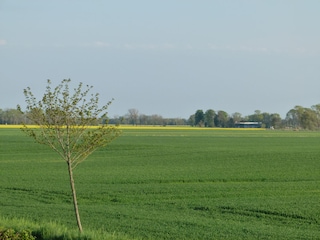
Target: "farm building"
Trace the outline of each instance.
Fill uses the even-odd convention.
[[[235,125],[236,128],[261,128],[262,123],[260,122],[236,122]]]

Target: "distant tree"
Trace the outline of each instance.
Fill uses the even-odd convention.
[[[188,125],[193,126],[195,126],[195,114],[192,114],[189,118],[187,122],[188,122]]]
[[[281,117],[278,113],[274,113],[270,115],[270,125],[269,127],[280,128],[282,123],[282,121]]]
[[[311,106],[311,109],[316,113],[317,121],[317,127],[319,130],[320,126],[320,104],[316,104],[316,105]]]
[[[309,108],[304,108],[301,117],[301,124],[302,128],[310,130],[314,130],[316,129],[318,125],[318,121],[317,117],[316,112]]]
[[[236,121],[234,120],[232,116],[228,118],[228,121],[226,127],[230,128],[234,128],[235,126]]]
[[[248,116],[249,120],[248,118],[249,121],[258,122],[263,122],[263,119],[264,117],[260,110],[256,110],[255,109],[254,114]]]
[[[138,124],[139,116],[139,111],[137,109],[131,108],[133,109],[129,109],[128,112],[127,117],[128,115],[129,123],[133,125],[137,125]]]
[[[271,114],[267,112],[263,112],[262,114],[261,112],[261,119],[263,120],[259,121],[262,123],[261,127],[264,128],[270,128],[271,126]]]
[[[150,123],[153,125],[165,125],[165,121],[162,116],[157,114],[154,114],[150,116]]]
[[[215,125],[218,127],[227,127],[228,125],[229,118],[228,114],[224,111],[220,110],[220,112],[219,110],[215,117]]]
[[[20,124],[22,123],[24,119],[24,115],[16,109],[6,109],[4,110],[0,109],[0,124]]]
[[[196,126],[200,126],[200,127],[204,125],[205,117],[204,119],[204,114],[203,110],[197,110],[195,114],[195,124]]]
[[[0,123],[3,124],[8,124],[7,117],[7,112],[4,110],[0,109]]]
[[[149,117],[148,116],[144,114],[141,114],[138,116],[139,122],[141,125],[149,125]]]
[[[10,124],[19,124],[23,122],[23,114],[21,114],[21,112],[16,109],[9,109],[7,110],[8,122]]]
[[[109,124],[113,124],[117,126],[119,126],[119,125],[124,123],[124,117],[116,115],[116,116],[113,117],[115,118],[109,119]]]
[[[206,111],[204,117],[205,126],[208,127],[212,127],[216,126],[214,124],[215,111],[211,109],[210,109]]]
[[[286,117],[286,123],[288,127],[297,128],[300,126],[300,122],[298,113],[296,109],[291,109],[287,112]]]
[[[297,120],[298,118],[299,127],[302,127],[303,129],[302,122],[302,116],[304,111],[304,107],[300,106],[301,105],[296,105],[294,108],[296,114]]]
[[[291,126],[292,127],[313,130],[317,128],[319,124],[319,118],[318,120],[317,110],[309,108],[305,108],[301,106],[297,105],[287,113],[286,118],[287,125]]]
[[[21,129],[38,143],[47,145],[59,154],[59,155],[67,164],[75,214],[79,231],[82,232],[82,228],[78,206],[73,174],[73,170],[93,152],[98,148],[106,145],[118,136],[120,132],[117,128],[107,126],[106,124],[99,124],[106,116],[106,111],[111,101],[100,108],[98,105],[99,98],[99,94],[88,96],[89,92],[92,87],[87,86],[83,91],[81,82],[72,94],[69,90],[69,86],[70,80],[65,79],[56,87],[52,90],[50,79],[48,83],[45,93],[40,101],[37,100],[29,87],[24,90],[27,105],[26,110],[27,116],[32,122],[38,126],[38,130],[26,125]],[[96,124],[95,128],[88,127]],[[20,107],[17,108],[23,113]]]
[[[241,113],[237,112],[234,113],[230,116],[232,117],[234,122],[239,122],[243,120]]]
[[[175,118],[173,119],[168,119],[169,121],[170,122],[166,124],[175,125],[186,125],[188,124],[186,119],[180,118]]]

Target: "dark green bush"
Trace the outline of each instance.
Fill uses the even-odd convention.
[[[33,240],[37,239],[29,232],[30,231],[24,230],[20,232],[16,232],[15,230],[11,229],[6,229],[8,230],[0,231],[0,240]]]

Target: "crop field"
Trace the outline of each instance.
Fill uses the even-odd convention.
[[[101,229],[108,232],[122,233],[133,239],[320,239],[320,132],[231,130],[156,128],[124,128],[121,136],[108,146],[97,151],[75,169],[75,182],[77,190],[80,212],[84,229]],[[22,218],[40,222],[57,222],[71,228],[76,228],[66,163],[54,152],[46,146],[36,144],[18,129],[2,128],[0,132],[0,216]]]

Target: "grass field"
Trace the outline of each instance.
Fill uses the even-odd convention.
[[[98,150],[75,170],[75,177],[80,211],[84,229],[98,229],[106,232],[123,234],[136,239],[320,239],[320,132],[203,130],[155,128],[123,129],[123,134],[106,148]],[[76,228],[66,164],[57,155],[45,146],[36,144],[17,129],[0,129],[0,218],[21,218],[36,222],[56,222],[71,229]]]

